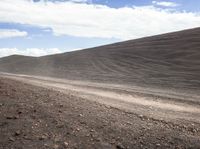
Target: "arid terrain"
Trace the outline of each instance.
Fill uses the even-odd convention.
[[[95,148],[99,149],[110,148],[118,149],[147,148],[175,148],[173,149],[192,148],[196,149],[200,148],[200,28],[133,40],[89,49],[48,56],[38,57],[31,57],[16,55],[5,57],[0,59],[0,148],[5,149],[28,149],[40,149],[45,148],[49,149],[80,148]]]

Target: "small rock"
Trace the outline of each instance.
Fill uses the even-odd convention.
[[[112,145],[106,142],[100,142],[100,148],[105,149],[109,149],[113,148]]]
[[[26,135],[25,135],[22,137],[26,140],[31,140],[31,138],[30,138]]]
[[[92,130],[91,128],[90,132],[94,132],[93,128]]]
[[[83,114],[79,114],[80,117],[83,117]]]
[[[14,117],[10,116],[6,116],[6,119],[12,119]]]
[[[39,140],[43,140],[47,139],[47,136],[45,135],[43,135],[39,137]]]
[[[90,135],[91,134],[86,134],[86,137],[89,137]]]
[[[2,122],[1,124],[0,122],[0,127],[3,126],[9,125],[8,124],[8,122]]]
[[[70,135],[71,134],[68,130],[66,133],[66,135]]]
[[[59,128],[63,128],[64,126],[64,124],[57,124],[56,127]]]
[[[40,119],[36,121],[39,123],[41,123],[43,121]]]
[[[62,104],[58,105],[61,107],[64,107],[64,105]]]
[[[132,125],[132,123],[131,122],[127,122],[128,125]]]
[[[125,147],[123,145],[119,144],[116,146],[116,149],[125,149]]]
[[[16,140],[12,137],[9,137],[9,140],[13,142]]]
[[[177,146],[175,146],[175,149],[181,149],[181,147]]]
[[[13,92],[16,92],[16,89],[12,89]]]
[[[45,143],[44,145],[45,147],[49,147],[49,145]]]
[[[80,121],[80,124],[86,124],[86,122],[82,121]]]
[[[22,111],[18,111],[18,114],[22,114]]]
[[[111,107],[109,105],[105,105],[106,108],[110,109]]]
[[[63,138],[59,135],[55,135],[54,138],[54,142],[60,142],[62,139]]]
[[[36,119],[36,116],[35,115],[31,115],[32,119]]]
[[[197,131],[195,128],[191,128],[191,132],[194,133],[198,132]]]
[[[116,140],[120,140],[120,136],[119,138],[118,136]]]
[[[143,118],[144,116],[143,115],[139,115],[139,118]]]
[[[64,147],[68,147],[69,143],[68,145],[68,142],[64,142]]]
[[[145,116],[143,115],[139,115],[139,117],[143,122],[145,120]]]
[[[159,143],[155,145],[158,147],[161,146]]]
[[[53,147],[53,149],[58,149],[59,147],[59,145],[55,144]]]
[[[18,119],[20,117],[16,116],[7,116],[6,119]]]
[[[101,138],[96,138],[96,141],[100,142],[101,140]]]
[[[19,130],[15,132],[15,136],[19,136],[21,133]]]
[[[187,129],[187,126],[185,125],[182,126],[184,127],[182,128]]]
[[[113,138],[110,143],[111,144],[115,144],[115,142],[116,142]]]
[[[14,116],[14,119],[19,119],[19,116],[17,115],[18,116]]]

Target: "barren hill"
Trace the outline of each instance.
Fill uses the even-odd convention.
[[[88,80],[93,81],[135,85],[153,87],[171,88],[193,90],[196,92],[200,87],[200,28],[171,33],[122,42],[89,49],[41,57],[30,57],[15,55],[3,58],[0,59],[0,71],[5,72],[25,74],[48,76],[79,80]]]

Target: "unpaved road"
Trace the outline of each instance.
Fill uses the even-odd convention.
[[[76,81],[34,76],[18,75],[1,73],[0,78],[0,126],[1,130],[0,134],[0,148],[4,149],[17,148],[110,148],[200,148],[200,108],[198,96],[178,93],[172,91],[164,92],[160,90],[150,89],[145,89],[137,87],[124,86],[120,85]]]
[[[169,120],[177,120],[182,119],[195,122],[200,122],[200,96],[190,94],[186,94],[177,92],[166,92],[161,90],[155,89],[147,89],[141,88],[134,86],[128,86],[112,84],[98,83],[82,81],[76,81],[46,77],[36,76],[9,74],[2,73],[1,75],[7,78],[11,78],[12,79],[21,81],[29,84],[47,88],[52,89],[57,91],[61,91],[64,93],[70,93],[76,96],[104,104],[130,112],[149,116],[155,118],[159,118]]]

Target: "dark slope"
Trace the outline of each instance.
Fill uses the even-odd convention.
[[[143,86],[169,88],[185,89],[198,91],[200,88],[200,28],[199,28],[161,35],[133,40],[84,50],[36,58],[32,57],[16,56],[12,56],[0,59],[0,71],[6,72],[50,76],[72,79],[92,80],[96,81],[138,85]]]

